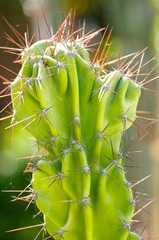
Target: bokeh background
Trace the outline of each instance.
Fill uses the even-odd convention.
[[[29,32],[30,37],[40,25],[40,33],[43,37],[47,37],[47,28],[45,18],[49,24],[53,26],[53,30],[56,31],[60,22],[62,22],[64,15],[68,13],[71,8],[76,8],[76,23],[82,22],[86,19],[86,31],[93,29],[99,29],[108,25],[113,28],[110,54],[115,58],[135,51],[142,50],[146,47],[148,47],[145,54],[145,62],[149,59],[156,58],[145,68],[145,72],[149,72],[159,61],[159,0],[72,0],[0,0],[0,46],[14,46],[7,40],[7,34],[18,43],[20,42],[13,33],[7,22],[8,21],[23,37],[25,32]],[[9,230],[38,224],[42,222],[41,216],[36,216],[38,211],[34,205],[19,201],[15,201],[15,195],[14,190],[20,190],[25,188],[29,183],[31,177],[29,173],[25,174],[23,172],[28,161],[22,157],[29,156],[35,152],[34,142],[29,134],[18,126],[14,130],[14,135],[11,129],[4,129],[10,124],[10,119],[1,120],[12,112],[10,106],[0,113],[0,206],[0,239],[5,240],[30,240],[35,238],[41,229],[40,227],[30,229],[11,233],[5,233]],[[144,91],[138,108],[147,112],[147,117],[157,119],[148,122],[140,121],[141,129],[147,126],[152,130],[148,133],[141,131],[143,135],[146,135],[142,141],[138,141],[137,130],[135,126],[131,129],[130,135],[134,136],[134,141],[131,141],[129,145],[127,163],[127,178],[135,182],[147,176],[151,175],[146,181],[142,182],[136,190],[142,192],[145,200],[137,202],[137,210],[154,198],[154,202],[149,207],[144,209],[134,219],[139,219],[139,223],[134,223],[134,228],[146,238],[148,235],[155,236],[159,239],[159,155],[159,128],[158,124],[159,110],[159,96],[153,92],[158,90],[158,79],[147,85],[148,90]],[[20,65],[14,62],[17,55],[7,54],[2,47],[0,50],[0,64],[11,70],[5,70],[4,67],[0,67],[0,92],[7,86],[3,84],[4,77],[6,79],[13,80],[18,72]],[[3,109],[10,101],[10,97],[4,99],[0,97],[0,109]],[[154,70],[154,75],[159,75],[159,67]],[[38,39],[38,34],[35,34],[35,39]],[[40,235],[37,239],[41,239]],[[13,192],[6,192],[9,190]]]

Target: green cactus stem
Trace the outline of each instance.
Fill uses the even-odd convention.
[[[132,232],[131,222],[135,209],[132,190],[126,179],[122,158],[121,147],[126,131],[133,123],[136,117],[136,111],[141,92],[139,84],[133,79],[133,75],[128,69],[128,64],[117,69],[107,69],[107,62],[99,58],[97,62],[92,62],[88,49],[88,43],[99,31],[76,38],[70,31],[68,17],[57,33],[49,39],[40,40],[25,49],[21,55],[22,67],[18,75],[11,85],[11,93],[14,117],[13,126],[19,123],[30,132],[37,141],[39,146],[47,152],[44,159],[40,159],[34,162],[31,184],[36,198],[36,204],[38,208],[44,215],[45,228],[54,239],[77,240],[136,240],[141,238],[136,234]]]

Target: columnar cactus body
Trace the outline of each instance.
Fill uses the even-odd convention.
[[[59,32],[48,40],[41,40],[24,50],[22,54],[22,68],[17,77],[11,85],[11,90],[14,113],[14,124],[20,123],[31,132],[37,141],[38,145],[43,147],[48,152],[44,159],[36,161],[33,171],[32,184],[37,206],[44,216],[45,226],[48,232],[54,239],[77,240],[134,240],[139,239],[137,233],[131,233],[131,222],[134,211],[133,196],[131,186],[126,180],[122,161],[121,142],[125,132],[134,122],[138,102],[140,95],[140,88],[137,83],[130,78],[130,74],[125,72],[122,68],[111,71],[106,70],[98,63],[91,63],[84,36],[78,39],[72,39],[72,35],[65,37],[63,33]],[[64,24],[62,30],[66,30]]]

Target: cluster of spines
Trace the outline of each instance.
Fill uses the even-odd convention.
[[[109,170],[114,167],[118,169],[124,173],[124,171],[121,160],[121,156],[119,153],[120,142],[123,132],[125,132],[128,127],[133,124],[135,118],[127,117],[127,113],[129,112],[129,107],[120,118],[120,124],[122,124],[122,130],[117,138],[117,143],[110,135],[109,130],[111,133],[111,121],[106,124],[102,129],[96,129],[95,136],[95,142],[92,146],[92,152],[89,148],[89,144],[83,145],[79,136],[80,125],[82,124],[78,112],[69,124],[73,126],[73,137],[69,138],[61,137],[62,134],[57,131],[52,133],[52,128],[54,131],[54,127],[48,116],[48,112],[55,106],[49,106],[38,111],[11,124],[9,127],[13,127],[17,124],[22,123],[23,127],[29,129],[35,121],[37,126],[43,121],[48,123],[49,127],[48,129],[45,125],[45,132],[48,135],[43,138],[37,138],[38,145],[41,145],[48,150],[53,158],[53,163],[61,159],[63,165],[63,160],[66,156],[71,155],[78,151],[77,156],[80,155],[85,158],[89,156],[91,161],[87,162],[78,169],[71,169],[76,172],[79,171],[88,178],[88,175],[92,175],[96,176],[97,172],[104,177],[104,176],[109,177]],[[55,69],[54,74],[60,74],[60,71],[69,63],[63,63],[57,59],[53,61],[44,55],[43,48],[46,49],[47,55],[52,54],[56,51],[56,43],[54,50],[50,45],[57,42],[63,43],[67,41],[71,47],[74,40],[72,40],[74,33],[70,34],[70,20],[68,16],[65,21],[61,26],[61,27],[51,40],[43,42],[42,49],[35,45],[33,47],[34,49],[32,53],[32,48],[25,49],[22,57],[23,67],[26,77],[24,75],[21,84],[21,92],[18,85],[18,92],[16,92],[14,97],[14,91],[12,92],[12,96],[15,110],[20,101],[22,106],[24,104],[26,92],[25,89],[34,95],[31,96],[36,99],[37,98],[32,90],[36,87],[32,84],[33,80],[40,90],[45,90],[45,87],[41,78],[41,74],[47,62],[51,61],[51,69]],[[91,97],[94,96],[99,98],[100,103],[108,90],[113,96],[117,92],[111,88],[104,78],[108,75],[105,66],[110,66],[110,62],[104,62],[103,58],[104,50],[101,55],[101,59],[98,59],[97,64],[95,62],[98,54],[95,54],[93,63],[88,64],[95,74],[94,77],[95,87],[91,93]],[[113,72],[114,76],[110,78],[110,82],[118,72],[124,79],[129,79],[130,75],[140,76],[138,70],[135,70],[136,64],[130,67],[138,56],[142,56],[138,69],[142,67],[143,54],[141,52],[135,54],[131,60],[125,63],[129,56],[122,59],[124,59],[115,72]],[[79,49],[70,50],[66,53],[70,56],[74,56],[76,52],[81,52],[82,58],[83,56],[88,60],[88,56],[85,55],[86,51],[84,49],[84,56],[83,53],[83,47],[81,47],[81,42],[87,44],[99,31],[95,33],[91,33],[82,37],[80,41],[79,37],[77,42],[80,42]],[[96,197],[91,195],[89,191],[83,198],[79,199],[64,200],[68,203],[79,203],[85,207],[88,205],[91,207],[90,200]],[[65,175],[64,171],[58,170],[56,174],[47,177],[50,179],[49,188],[57,179],[61,184],[65,178],[68,179],[68,171]],[[108,153],[104,158],[106,163],[101,163],[93,156],[98,156],[103,144],[107,146]],[[63,234],[69,230],[65,230],[59,229],[59,231],[51,236],[58,238],[59,239],[64,238]],[[130,232],[130,223],[128,223],[124,220],[122,220],[122,230],[125,231]],[[28,77],[28,72],[26,75],[27,68],[30,68],[34,63],[35,76]],[[147,78],[147,75],[144,80],[137,86],[142,88]],[[66,38],[64,40],[64,33],[66,30],[69,24],[69,30]],[[38,63],[41,67],[38,76],[36,67]],[[136,202],[132,199],[129,201],[133,208]],[[132,236],[128,234],[128,237],[133,240],[133,234]],[[129,188],[129,184],[125,181],[125,185]],[[50,74],[44,76],[45,78],[50,77]],[[41,50],[42,56],[37,53]],[[18,78],[22,78],[20,72]],[[53,157],[52,155],[52,148],[54,151]],[[98,47],[98,49],[96,53],[100,52]],[[46,160],[51,158],[47,156]],[[75,102],[76,98],[72,98]],[[50,222],[46,217],[46,221]],[[43,136],[43,133],[38,135]],[[101,102],[101,109],[103,107]],[[154,80],[152,79],[146,82]],[[75,113],[77,110],[75,107]],[[88,143],[90,141],[88,137]]]

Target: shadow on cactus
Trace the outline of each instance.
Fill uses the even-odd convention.
[[[32,184],[31,197],[44,217],[43,229],[47,231],[50,236],[44,239],[89,240],[137,240],[142,239],[132,226],[132,221],[135,211],[135,199],[133,195],[131,183],[126,180],[122,158],[121,143],[127,139],[126,131],[134,122],[136,118],[136,111],[142,88],[149,82],[155,79],[147,80],[148,74],[139,82],[140,70],[148,63],[143,63],[144,51],[140,51],[112,61],[108,61],[108,55],[110,32],[106,41],[105,36],[109,29],[106,29],[92,61],[89,54],[91,47],[90,42],[101,30],[89,33],[84,32],[84,27],[74,32],[74,17],[69,14],[59,28],[58,32],[47,39],[40,40],[30,46],[26,37],[26,48],[20,53],[22,67],[16,78],[11,84],[11,96],[13,109],[12,120],[10,128],[18,124],[29,131],[36,140],[39,149],[43,149],[43,156],[29,164],[29,169],[32,173],[31,186]]]

